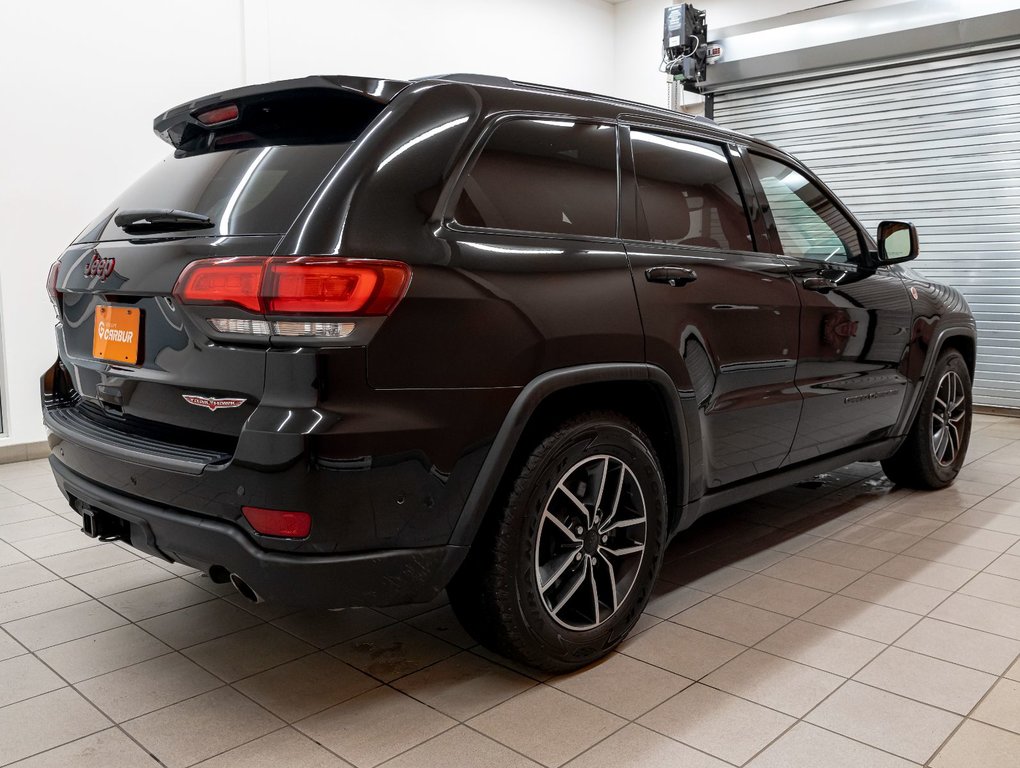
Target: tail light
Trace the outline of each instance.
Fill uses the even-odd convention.
[[[60,293],[57,288],[57,282],[59,271],[60,261],[54,261],[49,269],[46,286],[48,294],[57,316],[59,320],[60,314]]]
[[[276,335],[343,338],[353,332],[355,323],[323,321],[324,317],[388,316],[404,296],[410,281],[411,268],[403,262],[349,259],[334,257],[276,257],[267,259],[244,257],[200,260],[192,263],[184,270],[174,290],[174,295],[182,304],[237,307],[266,316],[303,319],[260,320],[210,319],[212,326],[222,332],[268,334],[270,327]]]
[[[309,535],[311,526],[311,516],[305,512],[277,510],[248,506],[243,506],[242,511],[245,518],[255,531],[264,535],[289,538],[304,538]]]

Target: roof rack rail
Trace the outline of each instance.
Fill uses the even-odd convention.
[[[440,80],[472,84],[511,87],[518,85],[513,81],[507,77],[470,73],[450,73],[423,77],[417,79],[424,80]]]

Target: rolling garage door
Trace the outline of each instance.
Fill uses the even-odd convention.
[[[964,293],[978,321],[978,360],[974,394],[976,404],[1020,409],[1020,49],[1015,48],[911,63],[888,62],[864,71],[790,83],[716,92],[713,117],[723,125],[770,140],[801,159],[831,187],[873,233],[881,219],[906,219],[918,224],[922,254],[913,266],[925,276],[957,287]]]

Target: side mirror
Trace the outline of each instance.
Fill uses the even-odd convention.
[[[917,257],[919,253],[919,245],[917,231],[913,223],[898,221],[882,221],[878,227],[878,263],[883,264],[892,264],[909,261]]]

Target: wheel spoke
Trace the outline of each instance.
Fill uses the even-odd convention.
[[[616,521],[608,527],[602,528],[600,532],[606,534],[614,530],[622,528],[629,527],[645,523],[645,517],[641,517],[639,518],[634,518]]]
[[[609,472],[609,456],[604,457],[601,476],[594,506],[596,517],[600,514],[603,496]]]
[[[561,482],[557,485],[557,489],[567,496],[572,503],[583,513],[586,522],[590,525],[590,512],[585,504]]]
[[[615,569],[609,560],[600,549],[598,557],[608,571],[609,581],[611,588],[610,592],[612,599],[611,606],[614,613],[618,609],[619,603],[616,578]]]
[[[543,584],[540,577],[539,591],[544,594],[573,564],[580,569],[580,562],[575,558],[581,547],[580,544],[574,549],[564,553],[548,563],[540,569],[540,576],[543,569],[554,569],[552,574]]]
[[[581,541],[567,526],[547,509],[543,514],[543,521],[548,520],[555,525],[558,530],[572,542],[580,545]]]
[[[945,464],[944,457],[949,438],[947,429],[943,428],[934,435],[935,446],[934,450],[936,457],[941,463]]]
[[[555,606],[551,610],[552,616],[557,616],[564,606],[574,595],[587,578],[589,568],[588,567],[588,558],[581,558],[580,566],[577,570],[578,575],[566,592]]]
[[[617,549],[601,546],[600,551],[609,553],[615,556],[620,557],[644,551],[644,544],[643,543]]]
[[[601,616],[600,603],[594,567],[589,568],[589,581],[591,588],[593,600],[594,614],[595,625],[601,623]]]

